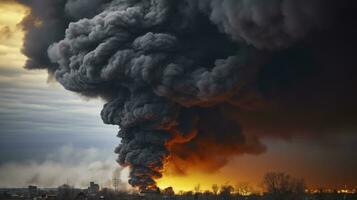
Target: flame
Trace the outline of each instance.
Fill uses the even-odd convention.
[[[176,175],[164,174],[163,178],[157,180],[158,187],[161,188],[173,187],[174,191],[178,193],[181,191],[194,191],[194,188],[198,185],[200,186],[200,190],[201,192],[208,191],[206,190],[212,191],[212,186],[213,184],[217,184],[219,186],[229,184],[231,184],[228,179],[223,177],[218,174],[193,173],[192,174],[180,175]]]

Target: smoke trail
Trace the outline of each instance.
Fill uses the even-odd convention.
[[[213,171],[223,166],[231,156],[247,153],[252,154],[259,154],[265,151],[265,146],[261,143],[259,134],[248,134],[242,132],[249,123],[261,121],[255,116],[251,118],[249,115],[273,102],[289,107],[294,107],[296,103],[280,97],[290,96],[280,87],[284,86],[293,93],[301,88],[295,82],[300,83],[315,75],[314,70],[324,68],[317,64],[310,69],[299,71],[300,67],[313,62],[304,54],[315,47],[313,42],[301,51],[296,50],[299,43],[315,33],[334,27],[333,19],[340,8],[330,1],[315,0],[311,1],[285,0],[274,0],[268,3],[262,0],[188,0],[184,1],[152,0],[121,0],[105,1],[61,0],[51,1],[19,1],[33,8],[32,12],[23,22],[26,33],[23,53],[28,56],[27,68],[47,68],[66,89],[91,97],[100,96],[107,101],[101,113],[104,123],[119,125],[120,129],[118,136],[122,138],[121,144],[116,149],[119,164],[130,167],[131,171],[129,183],[141,190],[156,189],[155,179],[161,177],[165,166],[175,165],[176,171],[184,173],[183,164],[201,165],[208,171]],[[287,65],[291,71],[274,74],[276,67]],[[272,105],[273,113],[281,111]],[[282,62],[285,60],[294,60],[302,62]],[[322,57],[312,53],[317,59]],[[312,84],[319,82],[313,79]],[[290,59],[297,55],[297,59]]]

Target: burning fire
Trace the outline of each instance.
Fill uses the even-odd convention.
[[[215,175],[203,174],[198,173],[196,174],[192,174],[185,176],[164,175],[163,178],[159,179],[157,182],[159,188],[166,188],[171,186],[177,194],[181,191],[194,191],[197,186],[199,185],[199,190],[203,192],[207,190],[212,191],[212,186],[213,184],[222,185],[228,184],[230,182],[226,179],[218,176],[219,175]]]

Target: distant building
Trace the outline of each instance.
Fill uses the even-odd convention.
[[[160,189],[158,188],[154,188],[152,189],[141,190],[139,194],[141,196],[142,196],[155,199],[156,198],[159,196],[160,196]]]
[[[99,185],[94,183],[95,182],[90,182],[90,186],[88,188],[88,194],[92,195],[96,195],[99,191]]]
[[[38,194],[38,190],[37,186],[29,185],[28,188],[28,194],[29,198],[32,198],[37,196]]]
[[[58,190],[58,193],[65,193],[73,189],[70,185],[64,184],[60,186],[59,186],[57,190]]]

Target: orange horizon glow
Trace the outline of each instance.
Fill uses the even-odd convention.
[[[228,185],[233,186],[235,190],[234,193],[238,193],[237,188],[240,184],[246,184],[251,189],[248,194],[242,194],[240,195],[260,194],[264,193],[262,187],[252,185],[248,182],[239,182],[235,183],[226,178],[217,175],[211,174],[202,174],[198,173],[196,174],[192,174],[188,176],[165,176],[157,181],[158,187],[162,189],[169,188],[167,187],[172,187],[176,195],[177,194],[181,194],[185,192],[195,192],[195,187],[199,186],[199,192],[207,192],[205,191],[213,192],[212,187],[215,183],[219,187]],[[353,194],[357,193],[357,186],[351,186],[347,188],[346,185],[339,187],[332,188],[318,187],[307,187],[305,191],[311,194],[322,192],[331,193],[336,192],[338,193]]]
[[[200,191],[210,191],[212,190],[212,186],[213,184],[217,184],[218,186],[225,185],[234,185],[234,183],[233,183],[226,178],[217,176],[217,175],[202,174],[196,173],[198,174],[191,174],[187,176],[176,176],[164,175],[163,178],[157,180],[158,187],[161,188],[173,187],[175,193],[179,193],[181,191],[185,192],[190,191],[194,191],[194,189],[198,184],[200,187]]]

